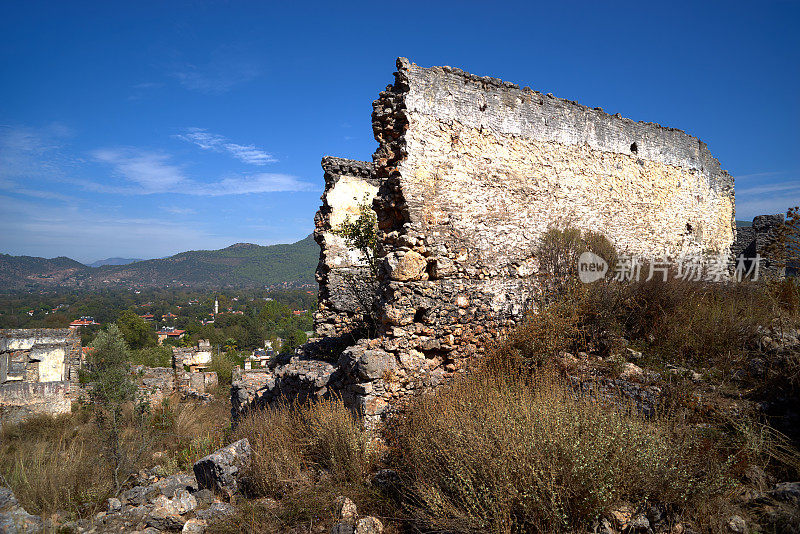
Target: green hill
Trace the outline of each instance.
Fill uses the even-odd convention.
[[[123,265],[108,265],[92,268],[65,257],[50,259],[21,256],[0,255],[0,291],[32,289],[48,287],[109,287],[120,286],[143,287],[255,287],[275,285],[314,284],[314,272],[319,258],[319,248],[310,235],[297,243],[267,246],[239,243],[220,250],[204,250],[183,252],[167,258],[141,261]]]

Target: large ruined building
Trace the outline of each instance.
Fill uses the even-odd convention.
[[[378,146],[371,163],[324,158],[325,187],[315,235],[322,248],[319,270],[320,308],[315,320],[318,341],[306,347],[305,355],[268,373],[246,375],[234,387],[234,411],[279,397],[335,390],[372,422],[419,388],[434,386],[463,367],[470,357],[483,353],[491,342],[522,319],[537,268],[536,247],[547,228],[573,226],[604,233],[620,251],[645,257],[674,257],[684,254],[728,255],[735,236],[733,180],[700,140],[679,130],[631,120],[495,79],[477,76],[449,67],[422,68],[400,57],[394,81],[373,104],[372,126]],[[348,213],[354,215],[365,196],[372,199],[379,223],[379,332],[360,340],[356,325],[363,310],[349,295],[346,283],[359,268],[359,258],[332,232]]]
[[[74,329],[22,329],[0,330],[0,421],[19,421],[33,414],[41,413],[54,415],[71,411],[71,403],[79,389],[78,374],[82,362],[80,337]]]

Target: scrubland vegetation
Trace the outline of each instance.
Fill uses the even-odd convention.
[[[244,479],[245,497],[236,501],[236,515],[209,525],[212,532],[325,532],[332,526],[331,501],[339,494],[351,498],[364,513],[382,518],[388,532],[647,532],[730,532],[732,516],[742,518],[753,532],[797,532],[800,512],[768,500],[769,490],[776,482],[799,480],[799,433],[795,424],[800,404],[800,284],[795,280],[713,284],[656,279],[644,282],[578,284],[567,266],[576,253],[590,249],[613,262],[613,250],[597,235],[554,232],[548,236],[551,247],[563,246],[566,254],[552,256],[544,271],[559,274],[541,285],[558,284],[558,297],[542,292],[533,313],[467,373],[418,398],[390,418],[378,433],[368,432],[338,398],[247,413],[236,428],[229,428],[225,393],[214,405],[169,404],[142,414],[129,402],[122,411],[122,433],[142,432],[141,450],[128,452],[137,459],[127,471],[157,463],[165,473],[182,469],[222,444],[247,436],[254,452]],[[87,515],[115,491],[113,466],[96,447],[97,413],[83,408],[70,416],[3,427],[0,443],[0,471],[28,511],[45,514],[60,510]],[[652,393],[652,407],[629,391]]]

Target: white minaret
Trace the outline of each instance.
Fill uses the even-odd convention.
[[[214,313],[216,316],[218,313],[218,300],[215,296]]]

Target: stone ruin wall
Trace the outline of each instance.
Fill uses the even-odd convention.
[[[620,251],[645,257],[676,257],[683,253],[729,254],[735,235],[733,178],[723,170],[702,141],[679,130],[627,119],[492,78],[478,77],[450,67],[423,68],[399,58],[394,82],[373,103],[372,127],[378,144],[370,184],[380,186],[373,205],[378,215],[379,237],[381,326],[378,337],[362,340],[342,351],[335,365],[318,361],[331,355],[318,351],[319,342],[310,344],[302,355],[272,372],[241,381],[233,387],[234,415],[250,404],[283,396],[334,391],[362,413],[370,425],[422,388],[433,387],[465,367],[470,358],[484,353],[493,341],[522,319],[535,285],[537,243],[548,228],[570,225],[603,233]],[[344,256],[339,244],[334,247],[328,230],[337,226],[327,215],[335,209],[337,176],[351,176],[342,170],[331,172],[331,162],[346,160],[324,159],[326,187],[315,233],[322,249],[318,279],[320,283],[320,312],[317,317],[317,336],[339,335],[339,325],[353,318],[352,312],[335,306],[340,287],[335,282],[335,258]]]
[[[54,415],[71,412],[71,402],[79,392],[79,370],[81,366],[81,354],[80,337],[73,329],[22,329],[0,330],[0,421],[18,422],[32,415],[41,413]]]
[[[619,250],[645,257],[677,256],[683,253],[728,254],[735,235],[733,180],[700,140],[681,131],[619,117],[492,78],[484,78],[446,67],[423,68],[400,58],[394,83],[374,102],[373,127],[379,147],[374,157],[376,173],[383,184],[375,204],[382,233],[380,241],[384,267],[382,283],[384,315],[382,337],[371,345],[394,356],[399,372],[393,370],[391,384],[384,384],[382,397],[389,405],[421,385],[437,383],[463,366],[469,357],[483,352],[490,343],[522,318],[532,288],[531,275],[537,271],[536,246],[548,227],[576,226],[605,234]],[[372,402],[379,411],[385,403]]]
[[[324,192],[321,198],[322,205],[316,215],[314,237],[320,248],[320,259],[315,276],[319,284],[318,310],[315,315],[315,338],[340,339],[346,345],[354,343],[353,332],[363,322],[364,304],[358,300],[353,284],[362,285],[363,280],[370,276],[359,252],[348,248],[343,238],[333,233],[349,217],[354,220],[359,216],[359,205],[366,203],[371,205],[377,194],[379,183],[371,163],[325,156],[322,161],[325,184]]]

